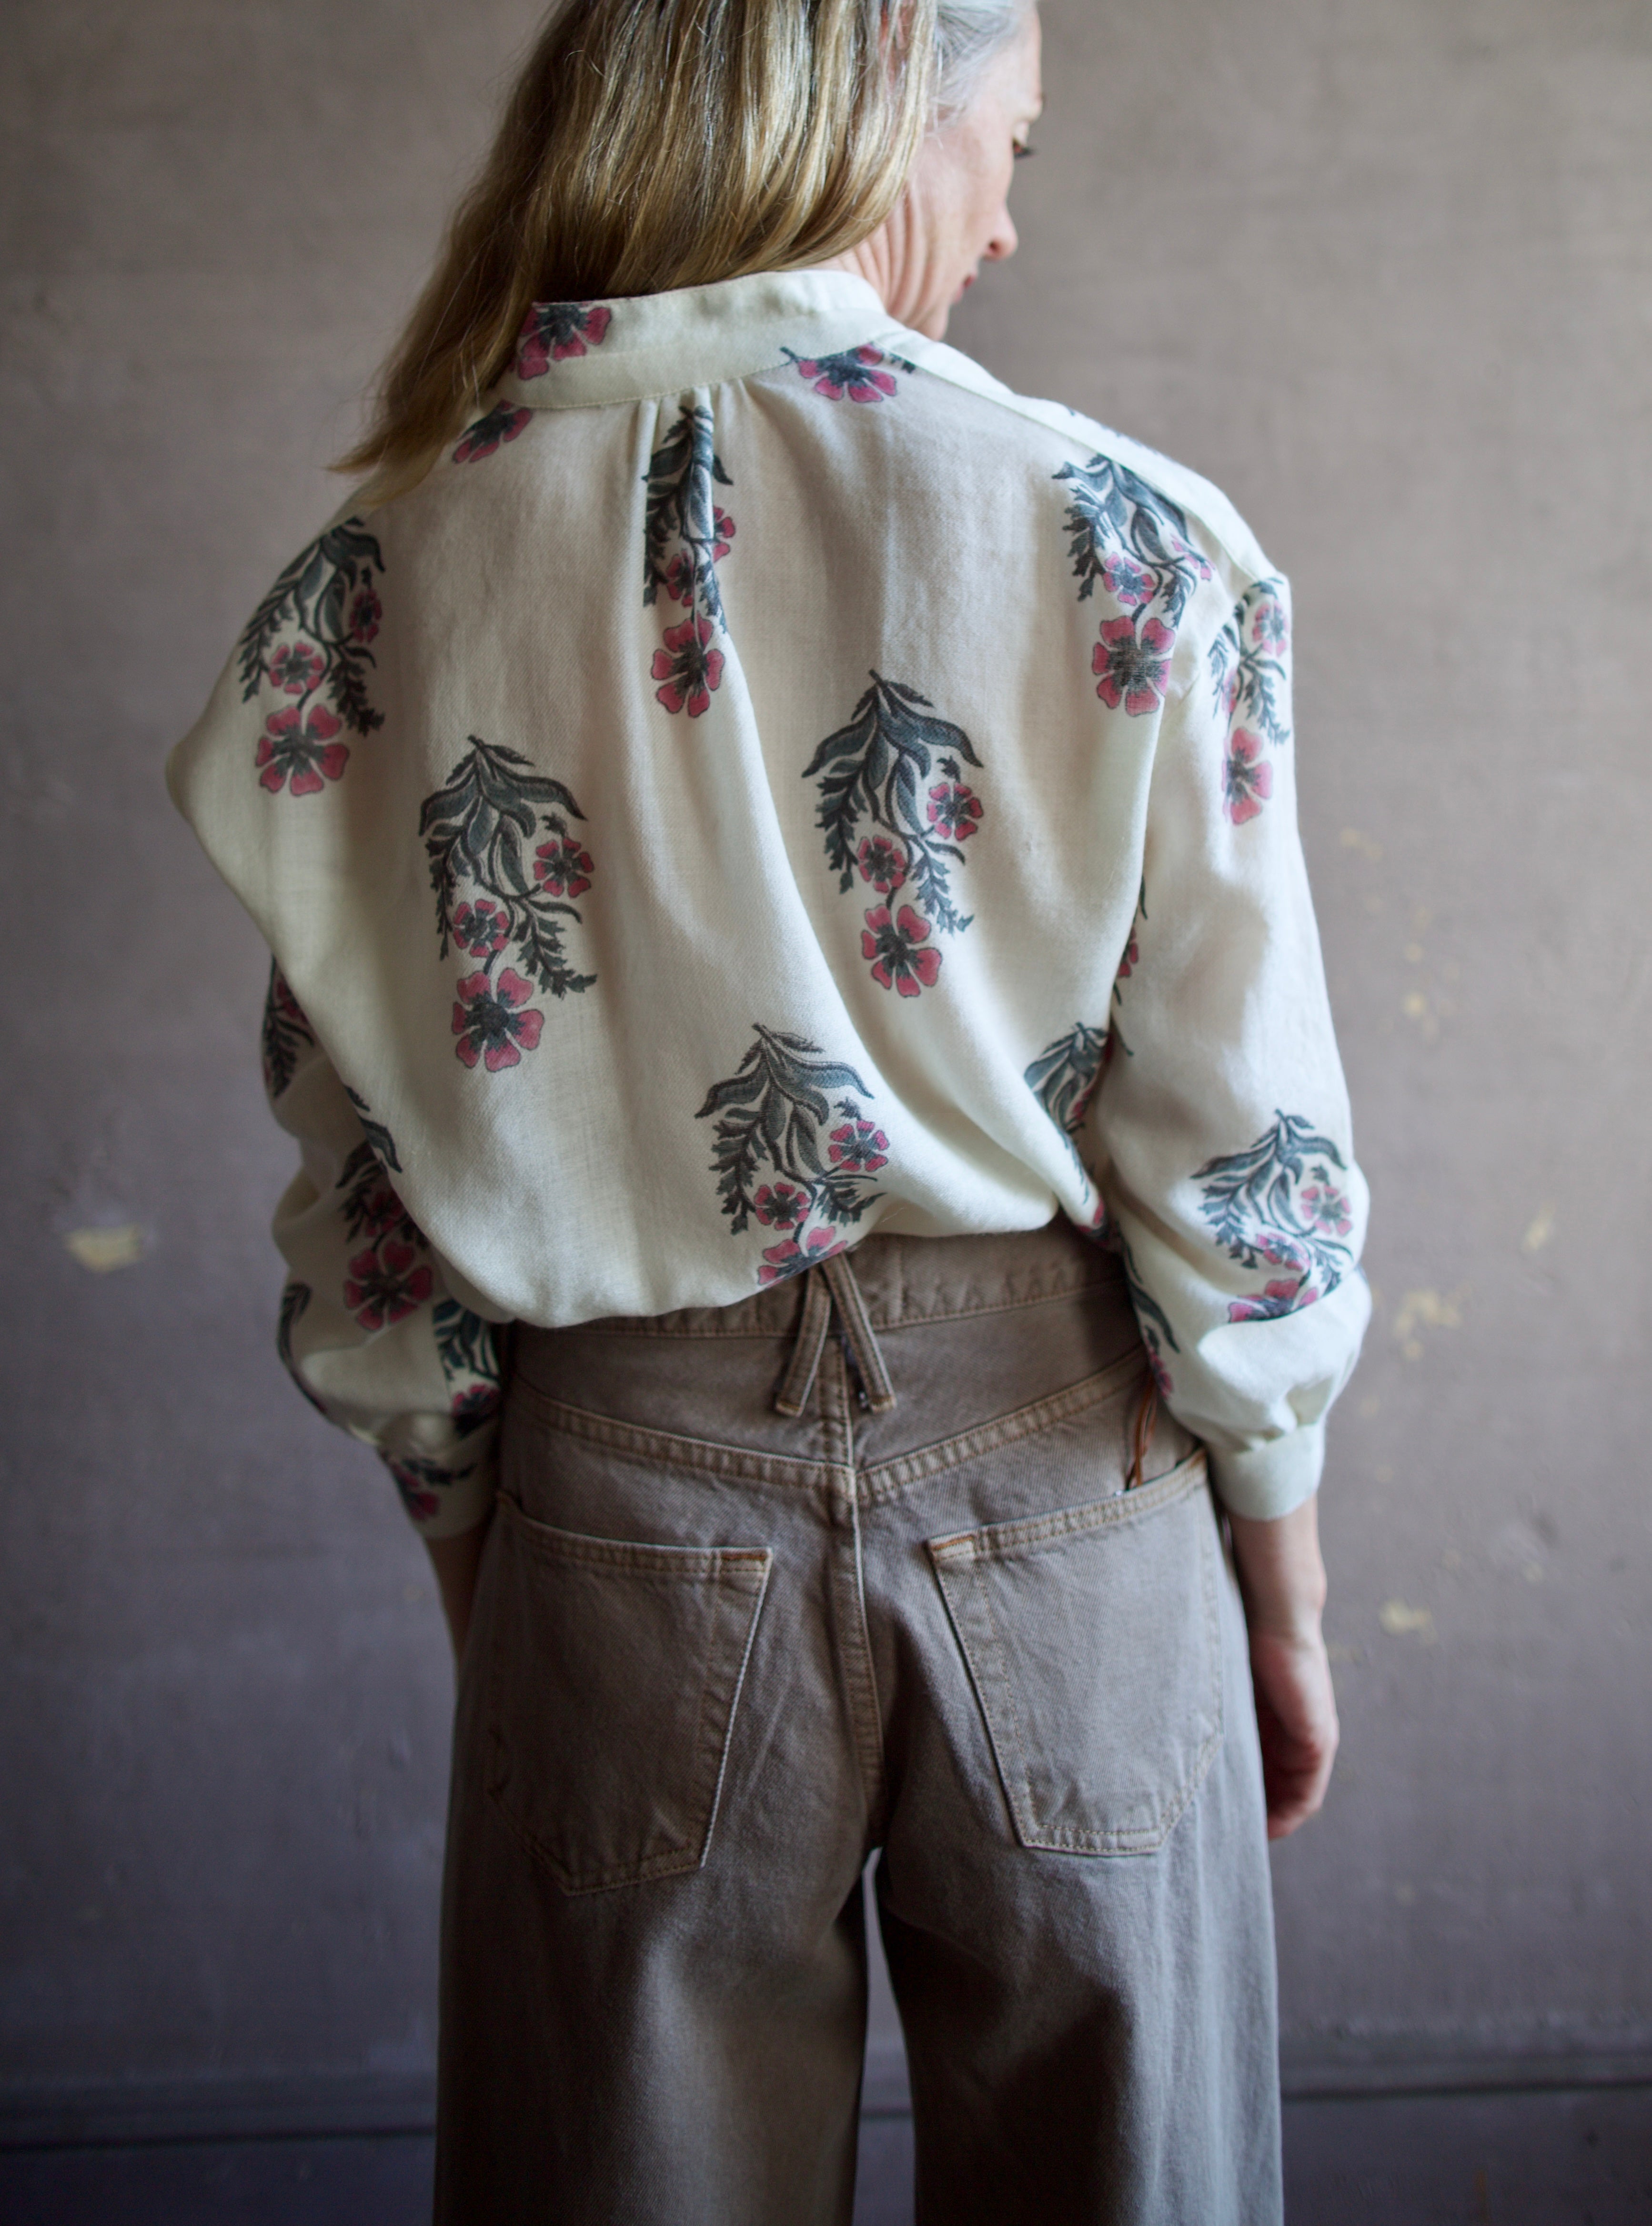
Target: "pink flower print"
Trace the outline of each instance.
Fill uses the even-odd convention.
[[[269,665],[270,681],[276,689],[290,696],[302,696],[312,690],[321,678],[325,669],[323,658],[316,650],[304,643],[284,644],[276,650]]]
[[[454,1395],[450,1403],[450,1415],[457,1434],[461,1436],[468,1435],[493,1419],[501,1404],[501,1393],[498,1384],[478,1383]]]
[[[1140,951],[1138,938],[1133,927],[1130,933],[1124,954],[1118,969],[1116,978],[1121,981],[1129,978],[1140,960]]]
[[[845,1250],[844,1241],[828,1228],[816,1228],[801,1243],[791,1237],[765,1250],[759,1275],[759,1284],[771,1285],[786,1280]]]
[[[829,1134],[829,1156],[834,1167],[845,1173],[867,1177],[887,1164],[888,1142],[886,1135],[872,1123],[853,1118]]]
[[[1305,1288],[1303,1280],[1270,1280],[1262,1294],[1229,1301],[1228,1318],[1233,1322],[1277,1318],[1300,1310],[1315,1302],[1319,1294],[1311,1287]]]
[[[870,344],[817,359],[791,359],[800,376],[812,385],[814,392],[835,403],[847,397],[857,404],[875,404],[897,393],[897,380],[884,366],[892,359]]]
[[[1172,534],[1169,538],[1169,550],[1172,556],[1184,561],[1187,568],[1194,571],[1201,580],[1209,581],[1212,576],[1211,568],[1204,556],[1184,540]]]
[[[1268,597],[1259,603],[1253,615],[1251,627],[1253,645],[1264,654],[1276,658],[1283,654],[1287,641],[1288,626],[1283,606]]]
[[[391,1186],[385,1183],[374,1187],[365,1198],[353,1199],[352,1205],[362,1232],[375,1243],[403,1221],[405,1211],[402,1200]]]
[[[365,646],[377,637],[383,615],[382,602],[372,586],[364,586],[356,595],[352,604],[348,624],[351,639]]]
[[[1164,700],[1170,655],[1174,645],[1175,633],[1157,619],[1147,619],[1138,636],[1132,620],[1123,617],[1103,623],[1093,655],[1091,670],[1099,676],[1096,694],[1112,709],[1122,705],[1128,716],[1142,716],[1155,710]]]
[[[766,1249],[758,1271],[759,1284],[772,1285],[802,1271],[809,1264],[796,1238],[788,1237],[777,1245]]]
[[[461,904],[454,914],[452,926],[454,941],[473,957],[486,959],[504,948],[509,938],[509,922],[502,908],[489,900]]]
[[[469,427],[454,451],[454,463],[480,461],[493,454],[503,444],[516,440],[534,416],[531,409],[500,403]]]
[[[1128,608],[1134,608],[1150,601],[1153,593],[1153,582],[1151,576],[1142,566],[1126,556],[1113,553],[1103,559],[1102,569],[1104,583],[1115,600]]]
[[[861,938],[863,955],[872,964],[872,977],[886,989],[895,988],[901,997],[916,997],[923,988],[933,986],[941,967],[941,955],[937,950],[923,948],[931,935],[931,926],[909,906],[903,906],[893,922],[887,905],[867,911]]]
[[[430,1267],[421,1262],[414,1247],[393,1239],[357,1255],[348,1262],[348,1275],[344,1289],[344,1302],[362,1327],[372,1332],[403,1318],[431,1295],[434,1281]]]
[[[552,897],[575,899],[590,887],[594,868],[592,859],[575,838],[562,836],[538,847],[535,853],[534,873],[542,886]]]
[[[664,573],[664,585],[669,596],[686,607],[692,607],[707,559],[702,544],[699,555],[693,550],[683,550],[672,557]],[[734,521],[721,507],[714,507],[713,543],[709,551],[709,562],[714,565],[727,557],[737,530]]]
[[[612,311],[601,304],[575,302],[538,302],[531,305],[520,331],[515,369],[518,377],[527,381],[544,375],[551,363],[584,356],[589,347],[600,346],[612,321]]]
[[[1227,818],[1236,826],[1256,817],[1272,792],[1272,767],[1263,760],[1261,739],[1244,729],[1235,730],[1224,768],[1224,809]]]
[[[982,816],[982,803],[968,786],[957,783],[944,781],[929,788],[926,816],[941,838],[963,843],[974,834]]]
[[[480,1057],[490,1073],[519,1064],[522,1048],[535,1049],[540,1040],[544,1014],[537,1008],[524,1009],[531,993],[531,985],[508,966],[502,970],[496,983],[479,971],[457,983],[457,1000],[453,1008],[452,1031],[458,1039],[455,1056],[473,1069]]]
[[[753,1200],[753,1209],[759,1222],[782,1231],[797,1230],[807,1218],[810,1207],[810,1193],[797,1184],[784,1180],[759,1187]]]
[[[905,851],[899,843],[884,836],[870,836],[862,840],[856,858],[863,879],[886,896],[905,881],[908,862]]]
[[[724,665],[722,653],[710,646],[715,631],[709,620],[691,618],[664,632],[664,647],[654,653],[651,677],[665,684],[656,690],[656,699],[672,715],[686,709],[690,718],[701,716],[709,706],[710,694],[720,684]]]
[[[1305,1187],[1300,1193],[1300,1203],[1314,1229],[1339,1237],[1347,1236],[1352,1226],[1350,1201],[1327,1180],[1315,1183]]]
[[[333,739],[340,732],[340,722],[323,705],[312,703],[305,714],[296,706],[270,714],[255,754],[261,785],[272,794],[280,792],[290,778],[290,795],[297,797],[321,792],[325,780],[338,781],[348,760],[348,747]]]

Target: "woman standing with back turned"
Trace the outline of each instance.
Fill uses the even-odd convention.
[[[1006,189],[1039,106],[1037,17],[1016,0],[567,0],[545,28],[390,372],[353,505],[280,576],[170,771],[175,797],[275,952],[264,1039],[271,1102],[303,1155],[281,1208],[283,1357],[315,1404],[383,1453],[434,1557],[461,1664],[445,1905],[437,2217],[490,2226],[794,2226],[848,2220],[867,1982],[859,1880],[867,1854],[912,2065],[920,2220],[931,2226],[1277,2221],[1280,2208],[1273,1954],[1266,1845],[1318,1807],[1336,1744],[1314,1517],[1324,1423],[1363,1331],[1363,1201],[1294,818],[1286,588],[1223,496],[1185,470],[1057,405],[1020,399],[938,340],[977,264],[1013,251]]]

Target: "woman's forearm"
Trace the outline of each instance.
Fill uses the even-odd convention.
[[[1235,1554],[1251,1629],[1263,1627],[1284,1636],[1311,1631],[1317,1634],[1326,1599],[1327,1581],[1318,1542],[1316,1494],[1283,1517],[1266,1521],[1229,1513]]]

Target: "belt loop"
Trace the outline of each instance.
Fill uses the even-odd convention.
[[[787,1371],[773,1402],[776,1411],[792,1419],[802,1415],[811,1395],[829,1327],[831,1310],[831,1293],[818,1266],[808,1270],[797,1334]]]
[[[868,1408],[874,1413],[886,1413],[896,1407],[896,1396],[859,1286],[846,1254],[837,1254],[824,1262],[821,1271],[829,1282],[842,1319],[844,1333],[858,1370]]]

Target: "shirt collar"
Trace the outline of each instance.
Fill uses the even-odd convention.
[[[600,302],[534,303],[524,319],[513,365],[496,390],[504,401],[539,409],[588,406],[707,385],[779,368],[789,359],[817,359],[900,333],[872,287],[860,277],[837,270],[809,270],[743,277],[705,286]]]

